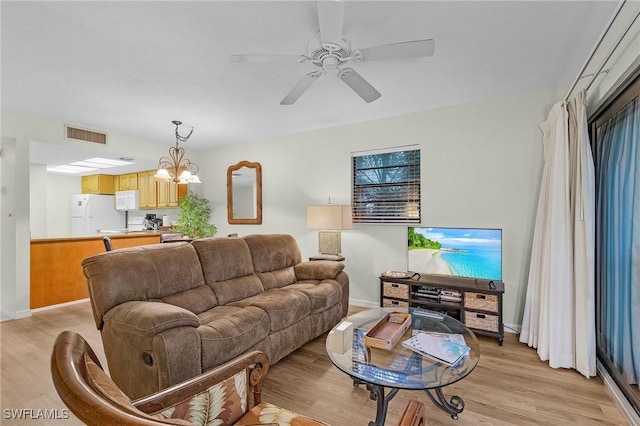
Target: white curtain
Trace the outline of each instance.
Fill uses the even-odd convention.
[[[520,341],[536,348],[540,358],[554,368],[575,368],[588,377],[595,375],[595,325],[593,288],[594,182],[593,163],[589,144],[584,103],[584,92],[570,103],[559,102],[553,106],[546,121],[540,125],[543,132],[544,166],[536,219],[524,313]]]
[[[589,138],[586,110],[586,95],[584,91],[569,103],[569,147],[571,167],[571,181],[570,186],[571,196],[570,205],[573,230],[573,262],[575,301],[575,369],[587,377],[596,376],[595,285],[595,168]]]

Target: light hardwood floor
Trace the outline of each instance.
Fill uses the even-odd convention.
[[[478,366],[467,378],[445,389],[446,396],[458,395],[465,400],[465,408],[456,421],[434,407],[424,393],[413,391],[402,391],[390,402],[387,425],[395,425],[409,398],[415,398],[425,402],[427,410],[427,424],[432,425],[624,425],[628,424],[599,378],[587,379],[572,370],[554,370],[540,360],[534,350],[518,342],[515,335],[508,334],[502,347],[498,346],[495,339],[479,336],[481,347],[481,359]],[[89,303],[83,303],[36,313],[30,318],[0,323],[1,388],[0,393],[0,425],[82,424],[74,418],[67,420],[15,420],[6,418],[6,409],[65,409],[51,382],[49,359],[55,337],[63,330],[73,330],[81,334],[94,349],[102,363],[106,365],[100,336],[95,327]],[[318,419],[335,426],[364,426],[375,417],[375,404],[364,387],[355,388],[348,377],[333,366],[326,355],[324,344],[325,336],[320,336],[271,367],[263,392],[264,400]]]

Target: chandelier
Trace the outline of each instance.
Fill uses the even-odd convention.
[[[179,135],[179,127],[183,122],[175,120],[171,122],[176,126],[175,131],[176,141],[175,146],[169,148],[169,157],[161,157],[158,164],[158,169],[155,178],[166,180],[171,180],[179,184],[196,183],[202,183],[197,175],[199,167],[188,159],[184,158],[185,152],[184,148],[179,146],[180,142],[186,142],[193,132],[193,126],[186,136]]]

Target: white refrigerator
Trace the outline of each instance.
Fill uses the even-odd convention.
[[[126,228],[125,211],[119,211],[115,209],[115,197],[111,195],[83,194],[73,194],[71,198],[71,236],[78,236],[95,235],[101,230],[116,230]]]

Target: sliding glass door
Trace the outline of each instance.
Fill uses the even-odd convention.
[[[640,76],[636,78],[594,121],[591,126],[596,175],[596,321],[598,359],[607,369],[633,407],[640,415]]]

